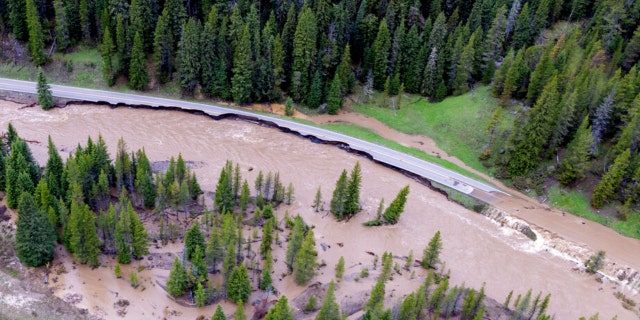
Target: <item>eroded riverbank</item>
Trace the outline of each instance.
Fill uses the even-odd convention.
[[[42,142],[30,144],[35,156],[42,164],[46,160],[46,135],[51,134],[59,149],[69,153],[78,143],[84,143],[88,135],[95,137],[101,132],[112,153],[119,138],[123,137],[131,149],[144,147],[151,161],[162,161],[181,152],[186,160],[205,163],[202,167],[194,169],[204,190],[213,190],[220,169],[227,159],[240,164],[245,178],[252,182],[259,168],[264,171],[279,171],[283,180],[295,183],[296,199],[292,206],[282,208],[299,214],[316,227],[317,242],[331,245],[330,249],[319,252],[319,259],[325,260],[328,266],[317,281],[328,282],[333,275],[332,268],[340,256],[345,256],[353,274],[373,262],[367,251],[379,253],[390,251],[397,255],[406,255],[411,249],[418,257],[435,230],[443,232],[444,246],[443,258],[455,282],[479,288],[485,281],[487,294],[501,301],[511,289],[524,294],[530,287],[535,292],[552,293],[551,309],[559,319],[573,319],[598,312],[604,318],[634,319],[634,315],[623,309],[612,293],[611,284],[599,284],[592,278],[571,270],[572,264],[533,245],[527,238],[448,201],[440,194],[398,173],[332,147],[313,143],[279,131],[236,121],[213,121],[209,118],[179,112],[121,108],[112,109],[102,106],[71,106],[46,112],[36,108],[20,109],[20,105],[5,102],[0,109],[0,127],[5,127],[10,120],[25,139]],[[342,169],[351,167],[360,159],[363,170],[362,213],[348,223],[338,223],[328,216],[314,213],[310,208],[316,188],[321,185],[326,202]],[[102,310],[111,316],[114,302],[113,294],[87,280],[88,275],[113,283],[112,269],[104,268],[86,272],[80,267],[60,275],[62,286],[56,291],[60,296],[74,291],[86,297],[77,304],[92,311]],[[406,183],[412,187],[405,213],[398,225],[373,229],[362,227],[360,223],[372,218],[381,196],[390,201]],[[164,296],[159,290],[153,299],[135,300],[139,307],[128,309],[127,318],[160,316],[167,301],[156,302]],[[395,293],[388,301],[393,302],[419,285],[422,279],[417,271],[417,278],[391,282],[387,291]],[[373,282],[345,282],[337,292],[338,300],[369,290]],[[304,288],[296,287],[288,276],[276,284],[277,289],[292,298]],[[185,317],[194,313],[210,316],[213,312],[213,306],[198,310],[186,308],[180,313]],[[126,283],[119,289],[134,297],[161,289],[149,284],[144,292],[128,291]],[[160,281],[167,271],[142,271],[150,282]],[[334,245],[343,242],[345,247]]]

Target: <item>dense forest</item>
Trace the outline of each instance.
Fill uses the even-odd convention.
[[[450,95],[463,94],[482,84],[490,84],[500,104],[490,124],[491,139],[479,157],[501,178],[511,178],[517,188],[539,190],[549,175],[568,187],[590,177],[586,192],[593,190],[592,205],[597,208],[619,200],[622,216],[639,201],[638,115],[640,78],[637,66],[640,55],[640,2],[621,0],[526,0],[472,1],[448,0],[276,1],[84,0],[0,0],[1,28],[25,43],[34,65],[46,64],[52,51],[67,52],[79,44],[98,47],[103,58],[103,72],[107,85],[124,80],[133,89],[144,90],[170,82],[178,83],[184,95],[202,94],[215,99],[230,100],[240,104],[291,100],[300,105],[334,114],[342,107],[345,96],[359,92],[381,91],[391,97],[402,93],[423,95],[436,102]],[[513,128],[503,133],[497,129],[505,112],[515,115]]]

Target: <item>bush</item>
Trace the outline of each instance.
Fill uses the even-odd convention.
[[[597,272],[601,269],[604,264],[605,255],[605,251],[600,250],[597,254],[591,256],[585,263],[586,268],[586,272],[593,274]]]
[[[317,310],[317,301],[314,295],[311,295],[308,301],[303,308],[304,311],[307,312],[312,312],[316,310]]]
[[[360,274],[360,278],[365,278],[369,276],[369,272],[368,268],[365,268],[361,270]]]

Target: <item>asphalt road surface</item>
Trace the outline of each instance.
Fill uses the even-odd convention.
[[[58,85],[51,85],[52,92],[55,97],[87,102],[106,103],[113,105],[127,105],[146,106],[154,108],[176,108],[193,111],[200,111],[216,118],[228,116],[236,116],[250,121],[265,122],[304,137],[337,144],[344,148],[366,153],[376,161],[408,172],[449,187],[458,191],[472,196],[485,202],[490,202],[498,194],[506,195],[507,193],[487,184],[468,177],[435,164],[389,148],[331,131],[277,117],[269,116],[238,109],[179,100],[168,99],[136,94],[131,94]],[[36,83],[31,82],[0,78],[0,90],[29,93],[36,93]]]

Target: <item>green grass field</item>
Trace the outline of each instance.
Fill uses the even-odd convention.
[[[489,137],[487,131],[487,127],[497,104],[489,93],[489,87],[480,87],[471,94],[448,98],[438,103],[431,103],[419,96],[413,96],[403,99],[401,108],[395,112],[389,108],[383,108],[370,104],[354,106],[354,110],[372,117],[399,131],[409,134],[421,134],[434,139],[438,146],[446,152],[458,158],[474,169],[486,173],[490,172],[477,158],[483,146],[487,144]]]

